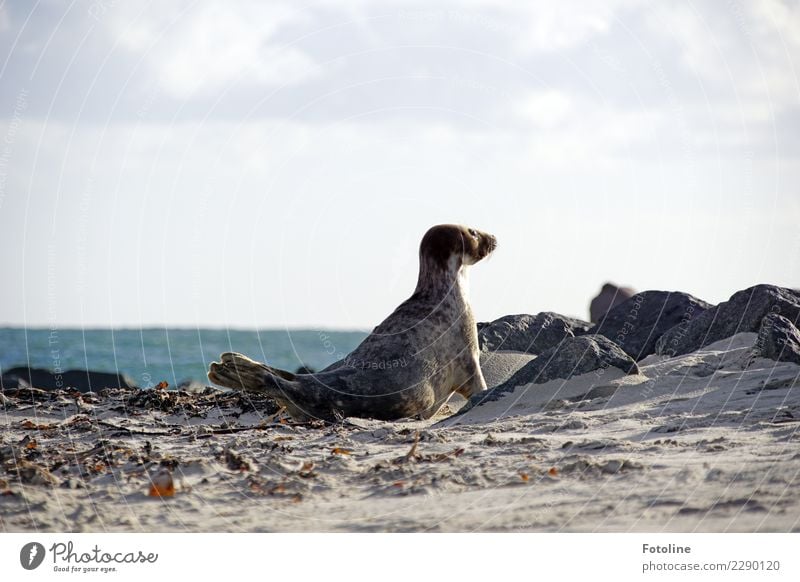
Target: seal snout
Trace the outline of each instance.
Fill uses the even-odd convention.
[[[487,256],[496,250],[497,246],[497,240],[495,236],[488,234],[485,235],[484,252],[484,257]]]
[[[482,260],[491,254],[497,247],[497,241],[496,237],[490,234],[481,232],[480,241],[476,253],[476,260]]]

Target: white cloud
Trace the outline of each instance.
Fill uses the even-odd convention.
[[[474,6],[479,12],[494,13],[516,31],[513,40],[513,47],[523,55],[533,53],[550,53],[568,50],[580,46],[594,37],[608,32],[617,14],[624,6],[634,4],[637,0],[606,0],[601,2],[590,0],[563,0],[556,2],[545,0],[523,0],[498,3],[494,0],[474,0]]]
[[[668,125],[669,113],[657,108],[622,109],[601,101],[555,89],[545,89],[526,93],[510,108],[510,114],[507,120],[508,126],[525,138],[519,141],[520,161],[522,165],[529,164],[533,161],[542,169],[567,170],[578,165],[590,165],[596,168],[609,168],[622,166],[640,146],[647,144],[657,149],[664,140],[674,139],[675,128]]]
[[[552,2],[545,0],[530,2],[510,3],[506,9],[510,17],[522,24],[522,29],[516,40],[517,47],[524,52],[550,52],[568,49],[582,44],[594,36],[605,33],[609,30],[616,12],[624,2],[619,1],[597,2],[581,0],[568,0],[560,2]],[[493,5],[487,1],[486,6]]]
[[[231,83],[241,81],[276,86],[300,82],[320,72],[311,58],[299,49],[276,41],[275,37],[283,28],[304,22],[304,15],[289,4],[246,2],[191,5],[184,10],[160,11],[148,11],[137,18],[122,9],[112,17],[112,35],[119,35],[126,47],[136,52],[143,52],[164,91],[175,98],[188,98],[197,93],[220,91]]]
[[[717,3],[679,4],[659,4],[656,9],[648,13],[646,23],[650,33],[673,41],[678,51],[679,63],[708,90],[716,88],[724,90],[731,101],[743,108],[743,113],[753,108],[768,106],[774,114],[797,105],[800,101],[800,85],[798,81],[796,60],[800,46],[800,6],[769,0],[765,2],[734,2],[727,11],[719,11]]]
[[[7,8],[4,6],[0,6],[0,32],[6,32],[10,27],[10,20],[8,14]]]
[[[517,114],[523,119],[528,121],[537,127],[550,128],[556,127],[565,122],[570,114],[574,114],[572,98],[567,94],[556,90],[549,89],[541,91],[533,91],[528,93],[518,101],[516,108]]]
[[[353,19],[359,26],[371,15],[385,15],[393,10],[406,16],[405,23],[413,23],[416,15],[421,21],[437,18],[446,21],[469,23],[503,33],[511,42],[514,49],[522,54],[539,52],[548,53],[572,48],[585,42],[594,36],[608,31],[616,14],[623,6],[635,4],[637,0],[562,0],[556,3],[549,0],[506,0],[502,2],[495,0],[446,0],[434,3],[418,2],[406,0],[321,0],[315,4],[342,11],[346,15],[345,20]]]

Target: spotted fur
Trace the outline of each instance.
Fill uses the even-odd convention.
[[[288,409],[292,416],[299,419],[316,418],[332,420],[343,417],[364,417],[388,420],[411,417],[427,418],[435,414],[455,391],[467,398],[487,388],[479,364],[478,340],[474,318],[468,301],[467,280],[469,267],[489,255],[496,247],[495,236],[459,225],[438,225],[429,229],[422,239],[419,252],[420,264],[418,283],[413,294],[401,304],[346,358],[315,374],[296,374],[267,366],[236,353],[223,353],[219,361],[210,364],[209,379],[217,385],[269,394]]]

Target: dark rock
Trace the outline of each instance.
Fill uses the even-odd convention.
[[[735,293],[729,300],[707,310],[686,324],[682,323],[665,332],[656,343],[656,354],[674,356],[689,353],[710,344],[742,332],[758,332],[763,318],[770,313],[780,314],[796,325],[800,316],[800,293],[789,289],[771,285],[761,284]]]
[[[521,314],[517,315],[508,315],[489,323],[478,323],[479,344],[481,351],[513,351],[534,354],[539,354],[557,345],[564,339],[582,335],[591,327],[589,323],[550,312],[543,312],[536,315]]]
[[[629,355],[637,361],[655,352],[656,341],[668,330],[680,324],[686,324],[713,306],[687,293],[660,291],[645,291],[635,295],[608,311],[602,321],[589,330],[589,334],[601,334],[613,341]]]
[[[70,370],[63,372],[52,372],[48,370],[24,367],[17,367],[6,371],[0,380],[0,386],[5,390],[19,387],[21,382],[25,385],[40,389],[51,390],[72,388],[81,392],[87,392],[91,391],[98,392],[104,388],[135,388],[135,384],[128,378],[121,374],[82,370]]]
[[[491,390],[473,396],[470,400],[470,406],[486,401],[495,400],[519,386],[532,383],[539,384],[555,379],[569,379],[592,371],[603,370],[609,367],[617,368],[628,374],[636,374],[640,372],[634,360],[613,342],[603,335],[583,335],[578,337],[567,338],[559,345],[546,351],[520,369],[504,383]]]
[[[634,289],[627,287],[619,287],[610,282],[603,285],[600,292],[590,303],[589,309],[591,322],[596,323],[600,322],[606,313],[618,305],[624,302],[636,293]]]
[[[800,365],[800,332],[790,320],[774,312],[763,317],[756,343],[752,355],[778,361],[795,363]]]
[[[315,370],[311,367],[307,365],[303,364],[297,368],[295,372],[295,374],[314,374]]]

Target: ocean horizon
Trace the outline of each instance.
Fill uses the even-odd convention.
[[[9,327],[0,327],[0,373],[18,366],[46,369],[57,372],[75,369],[125,374],[136,385],[146,389],[165,380],[171,387],[187,382],[209,383],[206,377],[209,363],[216,360],[222,352],[235,351],[282,369],[293,371],[304,365],[318,371],[347,355],[366,337],[368,331],[324,329],[259,329],[164,327],[75,328],[71,327]]]

